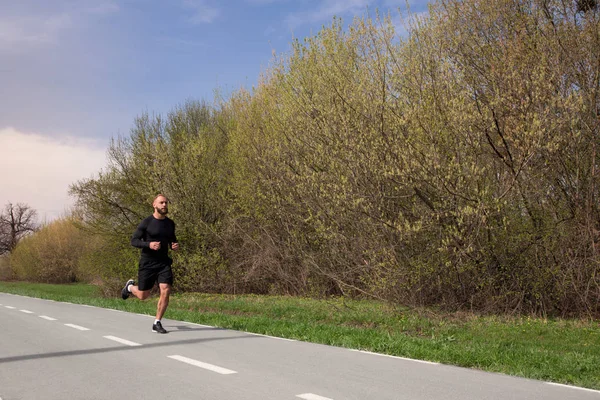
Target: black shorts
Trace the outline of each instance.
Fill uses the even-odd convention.
[[[138,289],[144,291],[152,289],[156,282],[161,283],[173,284],[173,275],[171,266],[172,264],[172,259],[163,260],[141,259],[139,264],[138,277]]]

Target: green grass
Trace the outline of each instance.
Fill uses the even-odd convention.
[[[600,389],[600,326],[598,321],[482,316],[464,313],[442,313],[434,311],[392,307],[378,302],[341,299],[319,300],[291,297],[246,295],[242,296],[198,294],[187,293],[173,295],[166,317],[174,319],[245,331],[425,360],[596,389]],[[54,285],[0,282],[0,292],[4,292],[117,309],[153,315],[155,310],[157,298],[142,302],[135,299],[123,301],[118,298],[104,298],[97,287],[89,285]]]

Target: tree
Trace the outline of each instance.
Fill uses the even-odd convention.
[[[12,252],[16,246],[19,240],[28,234],[37,230],[37,224],[36,222],[37,212],[27,204],[19,203],[15,205],[9,202],[0,215],[0,254]]]
[[[356,19],[348,27],[338,19],[315,36],[293,42],[290,54],[278,56],[251,92],[243,89],[215,107],[192,103],[176,109],[165,117],[144,115],[136,120],[131,136],[114,141],[109,150],[109,168],[96,179],[81,181],[71,187],[87,227],[112,239],[106,246],[98,266],[117,286],[134,271],[136,254],[126,240],[148,209],[146,205],[158,191],[169,196],[184,248],[177,256],[179,290],[325,295],[370,296],[398,304],[433,305],[484,311],[531,312],[549,315],[600,314],[600,154],[598,147],[600,136],[600,15],[596,0],[438,0],[431,2],[428,14],[408,17],[407,35],[398,34],[392,17]]]
[[[594,10],[597,6],[598,5],[596,0],[576,0],[577,10],[579,12],[583,12],[585,13]]]

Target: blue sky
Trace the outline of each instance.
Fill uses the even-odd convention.
[[[8,146],[15,159],[0,161],[0,168],[20,167],[15,177],[0,177],[0,205],[9,202],[26,202],[39,209],[42,217],[55,218],[71,204],[65,196],[69,182],[91,176],[105,164],[104,152],[111,137],[128,134],[135,117],[144,111],[164,113],[188,99],[212,99],[216,87],[228,92],[241,87],[251,88],[268,66],[273,54],[288,52],[293,37],[300,38],[316,33],[324,24],[329,25],[334,15],[348,22],[355,16],[378,10],[398,15],[397,8],[406,9],[406,0],[227,0],[0,0],[0,133],[0,146]],[[40,171],[49,170],[42,155],[65,151],[59,158],[65,171],[40,176]],[[411,12],[422,12],[426,7],[424,0],[411,0]],[[39,153],[19,151],[36,148]],[[55,191],[51,199],[46,193]]]

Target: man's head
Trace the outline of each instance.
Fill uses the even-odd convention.
[[[153,204],[154,211],[159,214],[163,216],[165,216],[168,212],[168,201],[167,197],[162,194],[158,194],[154,199]]]

